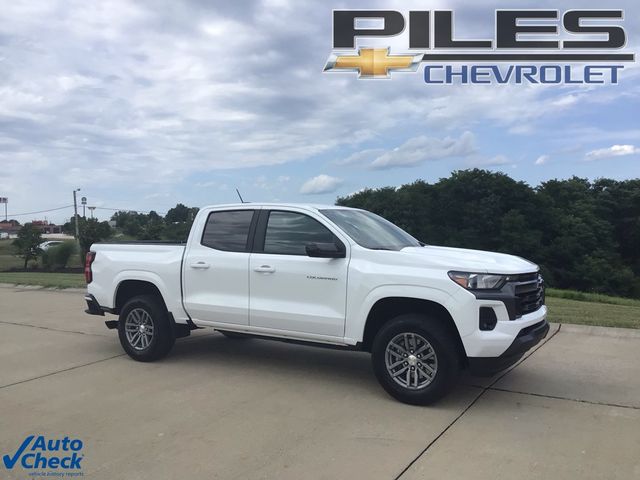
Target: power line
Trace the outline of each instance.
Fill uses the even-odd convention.
[[[68,206],[64,206],[45,210],[35,211],[31,212],[19,213],[15,214],[11,213],[6,216],[10,217],[13,217],[30,215],[44,213],[62,210],[67,208],[71,208],[74,206],[72,205],[66,205]]]
[[[132,212],[147,213],[147,212],[131,209],[118,208],[102,207],[98,207],[96,206],[95,208],[100,210],[119,211],[128,212]]]
[[[9,213],[7,217],[14,217],[31,215],[45,213],[62,210],[73,207],[73,204],[69,205],[48,209],[36,211],[19,213]],[[118,208],[100,207],[95,207],[95,209],[101,210],[105,210],[117,212],[132,212],[145,214],[149,214],[151,211],[145,211],[139,210]],[[163,216],[167,214],[163,212],[156,212],[157,214]]]
[[[115,208],[101,207],[95,207],[96,209],[101,210],[106,210],[120,212],[132,212],[136,213],[149,214],[150,212],[151,211],[146,211],[130,209]],[[166,215],[166,213],[160,212],[154,212],[162,216]]]

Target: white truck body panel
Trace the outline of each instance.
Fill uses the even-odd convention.
[[[346,302],[350,255],[350,246],[348,237],[316,211],[298,207],[290,207],[285,210],[306,214],[324,225],[346,245],[346,258],[313,258],[306,256],[257,253],[251,254],[249,274],[251,288],[250,303],[250,325],[253,327],[294,332],[298,335],[320,335],[342,343],[345,333]]]
[[[129,244],[96,244],[91,247],[92,251],[96,252],[96,257],[92,265],[93,274],[96,280],[89,284],[88,290],[103,307],[114,308],[118,287],[124,280],[133,280],[146,281],[156,286],[162,295],[168,310],[173,314],[176,322],[185,323],[189,317],[182,306],[180,273],[184,247],[180,245],[133,243]]]

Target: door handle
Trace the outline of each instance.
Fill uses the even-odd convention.
[[[201,262],[191,263],[190,266],[191,268],[196,269],[207,269],[211,266],[208,263],[200,261]]]
[[[269,265],[262,265],[259,267],[254,268],[254,271],[260,273],[273,273],[275,272],[275,268]]]

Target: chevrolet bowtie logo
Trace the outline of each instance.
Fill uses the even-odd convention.
[[[389,48],[360,48],[357,55],[338,55],[332,54],[325,65],[324,71],[355,71],[359,72],[359,78],[389,78],[391,71],[396,71],[415,72],[423,57],[423,54],[415,55],[389,55]]]

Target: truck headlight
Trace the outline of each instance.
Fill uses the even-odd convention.
[[[452,280],[464,288],[472,290],[494,289],[498,289],[503,286],[507,279],[507,275],[485,274],[481,273],[463,272],[451,271],[447,273]]]

